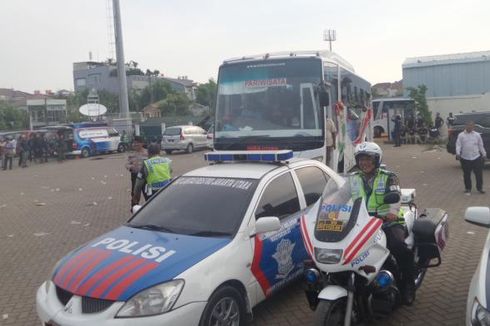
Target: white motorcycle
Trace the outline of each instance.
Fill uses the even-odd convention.
[[[386,236],[382,229],[383,221],[368,214],[364,200],[360,198],[353,200],[349,179],[340,187],[333,182],[328,184],[320,201],[301,219],[301,229],[306,248],[312,260],[305,263],[306,295],[311,308],[315,311],[314,325],[321,326],[354,325],[358,323],[375,319],[389,315],[402,301],[397,283],[400,279],[400,271],[396,261],[387,248]],[[416,189],[402,189],[401,208],[406,224],[406,243],[408,248],[413,250],[415,259],[415,288],[421,285],[427,268],[439,266],[441,262],[441,252],[445,246],[448,235],[447,213],[440,209],[427,209],[419,216],[414,201]],[[399,202],[400,196],[398,192],[386,194],[385,203]]]

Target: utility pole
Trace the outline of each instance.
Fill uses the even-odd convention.
[[[121,20],[119,0],[113,0],[113,9],[114,21],[115,35],[116,53],[117,67],[119,86],[119,97],[120,115],[120,119],[113,119],[113,126],[120,131],[125,129],[128,134],[132,135],[132,121],[129,115],[129,109],[128,96],[126,72],[123,46],[123,42]]]
[[[336,41],[336,31],[334,30],[332,30],[328,29],[330,30],[325,30],[323,36],[324,41],[328,41],[329,43],[329,51],[332,52],[332,42],[335,41]]]

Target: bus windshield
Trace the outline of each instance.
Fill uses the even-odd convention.
[[[295,150],[301,150],[323,146],[324,124],[322,112],[319,107],[316,90],[322,79],[322,62],[320,58],[290,58],[262,60],[223,64],[220,68],[218,83],[218,92],[216,116],[215,149],[278,149],[286,147]]]

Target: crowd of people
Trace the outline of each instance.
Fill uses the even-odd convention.
[[[420,114],[415,115],[409,115],[404,122],[399,114],[395,116],[392,120],[394,124],[392,135],[396,148],[403,144],[423,144],[427,143],[434,144],[439,144],[441,141],[441,129],[444,124],[444,121],[440,115],[440,113],[436,113],[436,117],[433,124],[431,121],[428,125]],[[454,121],[451,112],[447,120],[447,125],[450,126]]]
[[[67,149],[67,145],[62,133],[47,137],[42,133],[32,133],[28,136],[25,134],[20,134],[17,138],[11,135],[3,136],[5,137],[0,136],[0,165],[3,170],[12,170],[14,159],[18,159],[18,166],[24,168],[28,167],[32,162],[39,163],[43,163],[48,162],[49,157],[56,155],[59,162],[64,160]]]

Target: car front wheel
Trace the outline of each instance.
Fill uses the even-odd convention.
[[[239,291],[233,287],[229,286],[224,286],[216,290],[210,298],[205,308],[199,324],[199,326],[229,325],[234,326],[245,325],[245,312],[243,299]]]
[[[83,148],[81,152],[81,157],[86,158],[90,155],[90,150],[87,148]]]

